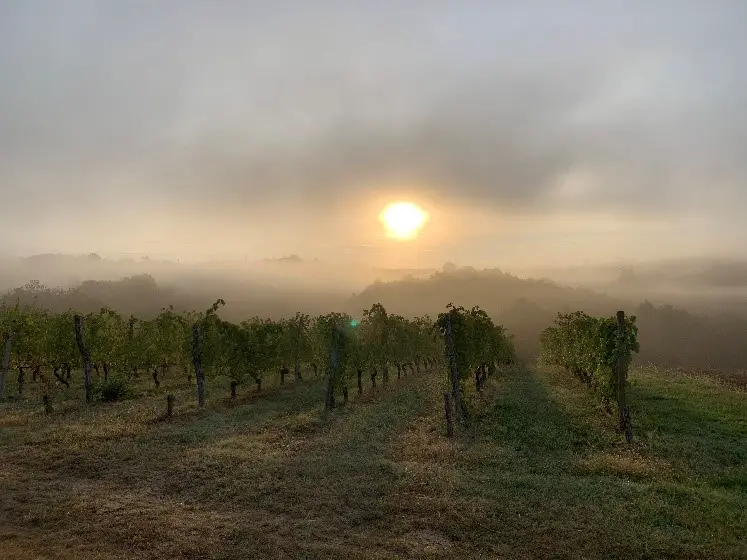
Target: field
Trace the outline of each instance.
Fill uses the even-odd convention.
[[[261,396],[242,386],[235,402],[228,399],[228,386],[216,382],[208,386],[208,407],[197,410],[191,389],[169,389],[170,378],[138,399],[86,407],[80,392],[74,401],[56,402],[54,415],[45,415],[42,407],[8,403],[0,406],[0,559],[194,558],[696,558],[747,558],[747,393],[708,376],[637,369],[632,373],[630,392],[635,441],[631,447],[614,431],[615,421],[598,406],[598,400],[569,375],[549,370],[517,369],[490,379],[483,395],[473,398],[477,413],[453,440],[444,437],[441,373],[412,375],[365,394],[328,413],[323,410],[324,384],[321,379],[267,386]],[[167,390],[176,391],[175,417],[162,420]]]

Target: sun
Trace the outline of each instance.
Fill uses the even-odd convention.
[[[379,218],[385,227],[388,236],[396,239],[405,240],[416,238],[428,219],[428,214],[417,205],[411,202],[396,202],[388,205],[380,212]]]

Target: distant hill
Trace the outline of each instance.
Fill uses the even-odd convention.
[[[548,280],[523,279],[497,269],[477,270],[470,266],[449,272],[437,272],[428,278],[374,283],[348,301],[345,309],[353,315],[360,315],[362,309],[368,308],[374,303],[382,303],[385,308],[406,316],[430,315],[434,316],[444,310],[446,305],[451,302],[468,307],[478,305],[513,333],[519,354],[528,359],[536,355],[539,333],[551,324],[558,312],[569,312],[581,309],[593,314],[610,315],[620,308],[632,308],[629,303],[602,295],[587,289],[563,287]]]
[[[696,314],[668,305],[660,305],[604,295],[588,289],[564,287],[547,280],[523,279],[496,269],[478,270],[467,267],[447,272],[437,272],[429,278],[374,283],[348,301],[345,309],[354,316],[377,302],[394,312],[408,316],[428,314],[435,317],[450,302],[467,307],[478,305],[514,334],[517,350],[524,359],[534,359],[538,353],[538,339],[542,330],[551,324],[558,312],[584,311],[593,315],[612,315],[619,309],[638,316],[639,338],[643,349],[637,358],[639,362],[669,365],[747,368],[747,318],[733,314]]]
[[[448,302],[453,301],[465,306],[479,305],[492,313],[502,313],[513,307],[518,300],[527,300],[541,306],[559,310],[573,310],[583,307],[594,313],[609,313],[626,304],[624,300],[604,296],[589,289],[565,287],[545,279],[524,279],[496,269],[477,270],[471,267],[464,267],[451,272],[437,272],[424,279],[413,278],[396,281],[374,283],[348,301],[350,307],[367,307],[371,303],[380,302],[387,307],[395,307],[402,313],[410,315],[441,311]]]

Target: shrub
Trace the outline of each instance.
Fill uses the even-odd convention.
[[[96,388],[97,395],[100,400],[106,402],[113,402],[125,399],[132,396],[132,387],[130,381],[124,377],[120,376],[114,376],[106,380],[101,382]]]

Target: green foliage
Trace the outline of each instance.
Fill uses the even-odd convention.
[[[447,334],[447,322],[450,322],[454,356],[461,380],[468,378],[473,368],[478,366],[496,364],[507,365],[515,362],[516,358],[513,341],[502,326],[495,325],[489,315],[477,306],[467,310],[463,307],[449,304],[446,312],[439,314],[436,325],[445,338]],[[451,358],[447,355],[446,359],[449,364]]]
[[[217,313],[218,309],[226,303],[222,300],[218,300],[198,321],[201,327],[201,352],[202,364],[207,373],[214,376],[225,376],[240,383],[245,381],[248,376],[257,379],[261,379],[261,361],[262,349],[258,347],[259,340],[255,335],[253,328],[254,321],[250,322],[245,322],[239,325],[222,320]]]
[[[360,337],[367,350],[367,358],[373,366],[383,368],[388,366],[390,354],[390,349],[393,345],[393,334],[390,330],[391,321],[387,312],[383,305],[378,303],[373,305],[370,309],[363,311],[363,319],[358,328]]]
[[[288,364],[293,363],[293,364],[310,361],[313,356],[313,351],[312,342],[310,334],[311,324],[311,320],[310,316],[299,312],[294,317],[281,321],[283,335],[281,336],[280,349],[281,359]]]
[[[443,343],[430,317],[411,319],[388,313],[380,303],[363,312],[360,322],[345,314],[331,313],[314,318],[301,313],[279,321],[255,317],[237,324],[222,320],[219,313],[226,302],[220,299],[204,312],[178,312],[172,307],[164,308],[155,318],[124,317],[108,308],[83,316],[83,336],[93,363],[112,376],[97,388],[106,400],[115,400],[124,395],[125,377],[140,371],[177,366],[186,371],[193,367],[192,352],[192,327],[197,324],[200,334],[199,347],[202,370],[208,376],[225,376],[239,383],[252,378],[259,386],[265,374],[292,365],[300,378],[301,363],[316,363],[331,382],[333,391],[344,387],[349,376],[371,367],[385,373],[392,363],[401,368],[408,364],[419,369],[422,364],[443,354]],[[13,332],[12,366],[48,369],[57,372],[81,368],[82,357],[76,343],[73,310],[56,314],[35,305],[16,305],[12,307],[0,303],[0,330],[4,335]],[[485,331],[498,336],[504,331],[492,326]],[[499,336],[495,343],[506,344]]]
[[[632,354],[641,350],[637,338],[636,316],[626,317],[623,331],[618,331],[616,318],[600,318],[592,317],[582,312],[578,311],[570,314],[558,314],[553,326],[543,331],[540,341],[542,362],[547,365],[560,366],[579,378],[589,386],[595,388],[606,401],[614,401],[617,382],[615,370],[618,357],[622,357],[628,366],[632,360]]]
[[[281,366],[282,360],[280,354],[284,333],[284,326],[280,323],[267,319],[255,318],[241,323],[241,327],[245,334],[245,343],[249,351],[242,354],[247,358],[251,373],[255,380],[261,379],[266,372],[277,369]]]
[[[113,402],[122,400],[131,397],[133,394],[131,380],[122,375],[116,375],[102,381],[95,386],[95,393],[99,400],[106,402]]]
[[[444,337],[445,358],[449,366],[448,376],[455,405],[457,421],[462,421],[470,415],[471,406],[467,403],[462,381],[470,377],[477,367],[485,374],[477,377],[477,388],[480,389],[488,371],[494,370],[496,364],[509,364],[515,360],[513,342],[502,327],[495,325],[489,315],[477,306],[467,310],[449,303],[446,312],[439,314],[435,325]]]
[[[103,308],[98,313],[86,316],[84,322],[87,327],[87,342],[91,351],[91,358],[94,363],[99,363],[118,368],[123,368],[126,363],[126,352],[127,326],[123,318],[117,313],[109,309]]]
[[[317,342],[316,346],[319,353],[317,361],[335,389],[342,387],[347,371],[348,366],[356,350],[354,329],[351,325],[351,317],[341,313],[331,313],[317,317],[314,323],[314,333]]]

